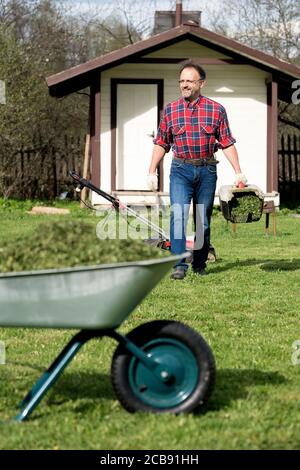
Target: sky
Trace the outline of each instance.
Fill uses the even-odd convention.
[[[144,4],[153,9],[156,4],[156,9],[162,10],[166,8],[168,9],[173,0],[139,0],[139,4]],[[83,5],[88,3],[100,6],[110,7],[112,4],[116,4],[118,0],[72,0],[72,3],[77,3]],[[203,2],[199,2],[199,0],[182,0],[183,8],[186,6],[189,10],[194,10],[192,9],[199,10],[199,5]]]
[[[112,12],[116,11],[116,7],[119,2],[126,4],[130,4],[130,0],[58,0],[58,3],[69,3],[73,11],[82,14],[93,11],[96,13],[101,11],[101,15],[105,14],[108,15]],[[137,3],[139,12],[143,11],[145,15],[151,16],[153,19],[155,10],[170,10],[170,5],[175,4],[175,1],[167,0],[138,0]],[[205,11],[205,5],[209,4],[209,8],[213,8],[213,6],[221,3],[221,0],[211,0],[208,2],[196,0],[182,0],[183,10],[191,10],[202,11],[202,26],[207,27],[206,17],[208,16],[207,11]]]

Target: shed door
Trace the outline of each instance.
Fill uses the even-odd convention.
[[[118,84],[117,89],[117,117],[116,140],[116,190],[147,190],[146,179],[151,159],[153,144],[153,138],[157,128],[157,84]]]

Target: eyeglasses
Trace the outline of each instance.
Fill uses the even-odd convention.
[[[203,81],[203,79],[198,79],[196,80],[178,80],[179,85],[184,85],[182,84],[187,83],[189,85],[193,84],[199,81]]]

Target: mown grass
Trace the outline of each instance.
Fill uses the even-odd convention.
[[[218,213],[214,216],[212,226],[212,240],[218,254],[218,261],[208,265],[209,276],[198,278],[190,272],[184,281],[173,281],[166,277],[122,325],[120,330],[125,333],[140,324],[155,319],[174,319],[184,322],[202,334],[213,350],[217,366],[217,379],[214,391],[204,411],[199,415],[180,415],[128,414],[114,397],[109,377],[111,360],[116,344],[110,339],[94,340],[86,344],[26,423],[19,424],[9,421],[17,412],[16,406],[41,373],[50,363],[74,332],[65,330],[21,329],[0,329],[0,340],[5,342],[7,364],[0,366],[0,436],[0,449],[300,449],[300,402],[299,397],[300,365],[292,365],[293,342],[300,339],[299,315],[300,243],[299,229],[300,219],[293,213],[286,211],[278,216],[277,238],[264,235],[264,217],[260,222],[238,225],[236,235]],[[48,216],[31,216],[26,213],[27,208],[17,206],[10,210],[0,208],[1,222],[0,243],[18,234],[33,231]],[[72,202],[70,218],[83,217],[95,224],[95,217]]]

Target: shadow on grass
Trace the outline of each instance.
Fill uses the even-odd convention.
[[[52,392],[48,399],[48,404],[58,404],[68,400],[73,400],[85,398],[86,399],[105,399],[114,400],[115,398],[111,383],[110,376],[106,374],[91,372],[75,372],[73,373],[66,373],[60,377],[53,387]]]
[[[68,403],[73,407],[72,401],[74,403],[74,410],[81,412],[89,411],[95,407],[95,400],[100,401],[101,399],[113,401],[116,400],[112,387],[109,375],[105,374],[90,372],[81,373],[76,372],[72,373],[67,373],[58,378],[57,382],[50,388],[40,403],[30,416],[30,421],[38,420],[46,414],[59,411],[59,408],[51,411],[51,408],[46,409],[45,405],[53,407],[59,406]],[[12,416],[9,420],[0,421],[0,424],[13,422],[14,417],[22,410],[18,408],[18,404],[27,394],[35,382],[33,380],[18,398],[14,397],[9,414]],[[2,401],[7,400],[7,391],[0,398]]]
[[[205,408],[205,411],[210,411],[214,410],[216,411],[228,406],[233,401],[241,399],[246,399],[251,391],[251,389],[259,385],[278,385],[287,382],[287,379],[282,375],[276,372],[266,372],[255,369],[224,369],[218,371],[215,387],[211,398]]]
[[[215,387],[211,398],[203,411],[217,411],[229,406],[232,401],[243,399],[247,399],[252,389],[260,385],[278,385],[287,382],[286,378],[277,372],[263,371],[255,369],[222,369],[217,372],[217,377]],[[71,373],[60,379],[55,386],[51,395],[48,399],[48,405],[58,405],[66,401],[82,399],[98,399],[115,400],[115,396],[111,384],[109,375],[90,373]],[[89,403],[85,402],[78,405],[81,411],[94,407],[94,403]]]
[[[285,383],[287,380],[284,376],[276,372],[266,372],[254,369],[224,369],[217,372],[217,378],[213,394],[207,406],[206,410],[219,410],[227,406],[233,401],[240,399],[246,399],[249,395],[251,388],[261,385],[276,385]],[[115,400],[116,398],[113,391],[109,375],[84,372],[86,373],[71,373],[61,377],[53,388],[51,395],[48,398],[48,405],[58,405],[68,401],[82,399],[96,399]],[[78,405],[87,409],[93,407],[95,404],[86,402]]]
[[[59,379],[44,398],[48,406],[59,406],[66,403],[76,402],[76,406],[72,410],[83,413],[94,408],[95,404],[94,400],[99,400],[103,399],[113,401],[116,399],[112,387],[109,375],[105,374],[89,372],[80,373],[76,372],[66,374]],[[252,388],[261,385],[278,385],[287,382],[287,379],[282,375],[276,372],[266,372],[254,369],[224,369],[218,371],[216,383],[211,397],[206,405],[196,412],[195,416],[204,414],[210,411],[219,411],[227,407],[234,401],[248,398]],[[31,421],[37,420],[44,415],[46,409],[37,408],[30,417]],[[49,408],[46,413],[50,413]]]
[[[262,270],[269,271],[294,271],[300,269],[300,259],[294,259],[290,261],[286,260],[283,260],[271,261],[265,263],[261,268]]]
[[[61,376],[43,398],[42,402],[48,406],[53,407],[60,406],[64,404],[71,404],[74,411],[82,413],[87,412],[95,408],[95,400],[99,401],[102,399],[112,401],[116,399],[115,395],[113,391],[109,375],[105,374],[89,372],[79,373],[81,372],[76,372],[72,373],[67,373]],[[43,403],[40,404],[30,417],[30,420],[38,419],[45,413],[50,413],[51,408],[43,409]]]
[[[221,266],[213,265],[209,270],[210,274],[215,274],[223,272],[228,270],[237,268],[242,267],[247,267],[251,266],[260,265],[260,269],[271,272],[274,271],[295,271],[300,269],[300,259],[294,259],[290,260],[282,259],[274,259],[276,260],[268,259],[246,259],[246,260],[231,262]]]
[[[116,399],[111,383],[110,375],[104,373],[90,372],[64,372],[57,380],[47,392],[43,398],[41,403],[30,417],[31,420],[41,417],[40,412],[44,405],[57,406],[69,402],[80,400],[85,400],[81,404],[79,401],[76,405],[77,411],[84,411],[93,408],[95,404],[94,400],[108,400],[112,401]],[[28,381],[24,376],[24,387],[23,392],[19,397],[19,402],[23,399],[32,388],[41,375],[40,373],[35,379]],[[32,368],[42,373],[45,372],[45,368],[33,367]],[[17,410],[18,401],[14,401]],[[7,396],[4,394],[3,399]]]

